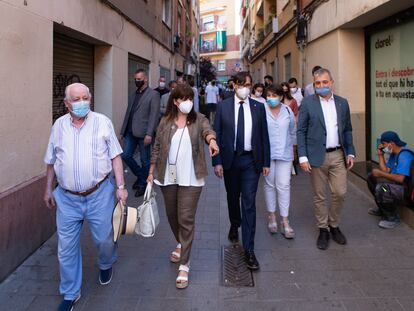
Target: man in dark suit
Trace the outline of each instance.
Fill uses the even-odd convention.
[[[255,271],[260,267],[254,253],[254,241],[256,222],[256,210],[255,201],[259,178],[261,172],[265,176],[269,173],[270,161],[270,149],[265,108],[263,104],[249,98],[252,81],[251,76],[246,72],[242,72],[234,76],[235,95],[219,103],[214,124],[217,137],[217,142],[221,151],[220,155],[213,157],[214,173],[220,178],[224,177],[230,221],[231,225],[228,237],[231,242],[238,242],[238,227],[242,226],[242,238],[246,261],[249,268]],[[240,197],[241,201],[241,212],[240,209]]]
[[[142,69],[138,69],[134,75],[135,82],[137,90],[130,96],[126,113],[121,131],[121,135],[124,140],[124,150],[122,157],[137,179],[133,186],[136,191],[135,196],[138,197],[144,195],[150,164],[150,155],[151,145],[158,122],[159,118],[160,104],[160,97],[158,92],[148,87],[148,77],[146,71]],[[138,145],[139,149],[141,165],[138,165],[133,156]]]
[[[314,80],[315,94],[304,98],[300,108],[297,134],[299,161],[302,169],[311,174],[311,179],[314,195],[315,214],[319,231],[319,236],[317,240],[317,248],[324,250],[328,248],[330,235],[334,241],[341,245],[346,244],[346,239],[339,228],[340,216],[347,188],[347,168],[351,169],[354,163],[355,151],[353,144],[351,119],[349,106],[346,99],[333,94],[332,90],[333,82],[332,76],[329,70],[321,68],[314,73]],[[326,200],[326,184],[329,184],[332,196],[331,207],[328,208]]]

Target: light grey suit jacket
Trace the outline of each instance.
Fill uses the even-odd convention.
[[[147,87],[142,96],[135,111],[131,111],[132,109],[136,93],[136,91],[130,95],[128,105],[123,124],[121,131],[121,135],[125,137],[127,129],[128,123],[129,118],[131,113],[133,113],[132,122],[132,134],[136,137],[143,138],[147,135],[154,137],[155,132],[158,125],[159,118],[160,104],[160,96],[158,92],[154,90],[149,87]]]
[[[318,95],[312,95],[304,98],[300,107],[299,114],[297,134],[298,152],[299,157],[307,156],[311,166],[320,167],[323,163],[325,159],[326,149],[326,127],[323,113],[320,101]],[[352,155],[356,155],[353,143],[351,119],[349,106],[347,100],[334,94],[334,98],[337,115],[339,142],[344,152],[344,156]]]

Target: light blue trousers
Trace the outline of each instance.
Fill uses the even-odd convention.
[[[64,190],[58,186],[54,191],[54,196],[57,206],[57,212],[56,216],[58,239],[58,257],[60,265],[60,293],[64,295],[64,299],[73,300],[79,296],[82,282],[82,260],[80,240],[80,235],[84,219],[88,222],[93,239],[98,249],[98,263],[99,269],[109,269],[117,259],[117,247],[113,240],[112,216],[115,200],[114,183],[113,178],[111,175],[95,192],[85,197],[74,195]]]

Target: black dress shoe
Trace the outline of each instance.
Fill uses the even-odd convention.
[[[341,245],[345,245],[347,242],[346,238],[340,230],[339,227],[331,227],[330,225],[330,232],[332,236],[332,239],[337,243]]]
[[[322,250],[326,250],[328,248],[329,244],[329,238],[330,238],[328,229],[324,228],[319,228],[320,231],[319,236],[317,240],[317,247]]]
[[[229,241],[233,243],[237,243],[239,241],[238,232],[238,227],[232,225],[230,228],[228,235],[228,237]]]
[[[259,268],[259,264],[254,253],[254,251],[245,251],[245,259],[247,266],[250,270],[258,270]]]
[[[134,183],[132,187],[132,189],[137,190],[139,187],[140,189],[140,187],[139,183],[138,178]]]
[[[145,191],[145,188],[141,187],[140,187],[136,190],[135,195],[135,197],[139,197],[144,195]]]

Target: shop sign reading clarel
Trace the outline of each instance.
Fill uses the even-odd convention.
[[[373,34],[370,39],[371,83],[371,159],[377,159],[376,152],[376,147],[377,139],[384,130],[393,130],[399,133],[402,139],[408,142],[410,147],[414,147],[414,44],[413,36],[414,30],[414,22],[410,22],[405,24]]]

